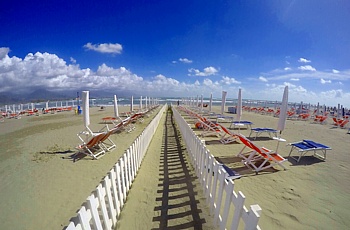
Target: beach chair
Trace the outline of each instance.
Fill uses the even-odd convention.
[[[109,131],[102,137],[102,139],[100,141],[101,146],[107,151],[110,151],[116,147],[116,145],[110,138],[110,136],[114,133],[113,129]]]
[[[314,123],[321,124],[326,124],[328,116],[327,118],[327,116],[317,115],[316,115],[314,119]]]
[[[343,120],[343,123],[342,121],[340,125],[339,123],[339,127],[342,128],[346,128],[346,126],[349,122],[349,120]]]
[[[224,144],[228,144],[233,142],[237,142],[239,139],[237,135],[237,134],[234,133],[230,131],[225,127],[221,125],[219,125],[222,130],[224,131],[224,135],[220,138],[220,142]]]
[[[320,143],[315,142],[311,140],[305,140],[288,144],[292,146],[289,154],[288,157],[290,157],[298,162],[300,161],[301,157],[305,155],[309,152],[313,152],[315,156],[323,160],[326,160],[326,154],[327,150],[331,150],[331,148],[330,147]],[[293,156],[291,156],[292,152],[296,150],[297,151],[299,155],[297,157]]]
[[[76,148],[78,151],[77,153],[72,156],[74,156],[78,155],[80,153],[90,156],[94,159],[98,159],[98,157],[105,153],[106,150],[102,147],[101,142],[105,137],[106,137],[107,133],[100,133],[100,134],[93,136],[86,142],[85,141],[82,137],[78,135],[79,139],[83,142],[82,144],[77,146]]]
[[[201,134],[202,137],[209,136],[213,136],[222,137],[224,134],[223,129],[222,131],[221,126],[210,121],[205,119],[199,119],[198,117],[197,121],[199,122],[202,129],[202,133]]]
[[[240,134],[238,136],[240,140],[244,145],[243,149],[238,153],[237,157],[243,158],[242,162],[248,167],[251,168],[257,173],[261,171],[275,166],[279,166],[284,169],[286,169],[284,165],[282,163],[288,160],[284,158],[273,150],[270,150],[264,147],[259,147],[254,143],[248,139],[244,136]],[[247,148],[251,149],[247,152],[244,152],[246,148]]]
[[[112,117],[108,116],[110,117],[103,117],[102,120],[105,124],[109,123],[113,123],[111,124],[115,125],[119,124],[122,120],[120,117]]]
[[[260,135],[263,133],[268,133],[270,137],[271,138],[272,138],[271,134],[272,134],[276,135],[274,136],[277,137],[277,133],[278,131],[274,129],[270,128],[251,128],[251,133],[250,131],[249,138],[253,132],[256,134],[254,139],[255,139]]]

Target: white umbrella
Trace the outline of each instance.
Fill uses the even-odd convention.
[[[277,130],[279,130],[281,134],[285,127],[286,120],[287,116],[288,104],[288,86],[285,86],[283,97],[282,99],[282,103],[280,109],[280,113],[278,123]]]
[[[237,114],[237,119],[240,123],[241,119],[242,113],[242,102],[241,89],[239,89],[238,95],[237,108],[237,112],[236,110]]]
[[[209,112],[211,112],[212,108],[212,94],[211,92],[210,97],[209,108]]]
[[[119,116],[118,106],[117,97],[118,96],[114,95],[114,114],[117,119]]]
[[[132,113],[133,109],[133,96],[131,96],[131,101],[130,110]]]
[[[87,129],[90,124],[89,109],[89,91],[82,91],[82,101],[83,113],[84,125]]]
[[[145,105],[146,111],[148,107],[147,102],[147,95],[145,98]]]
[[[201,112],[203,109],[203,95],[201,95]]]
[[[142,110],[142,96],[140,96],[140,110]]]
[[[221,115],[223,115],[225,108],[226,99],[227,93],[226,91],[222,91],[222,96],[221,111]]]

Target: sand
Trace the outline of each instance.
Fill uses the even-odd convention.
[[[78,209],[124,152],[142,131],[156,113],[151,114],[150,118],[145,118],[145,122],[136,124],[136,130],[130,133],[125,132],[112,135],[112,139],[117,145],[116,149],[97,160],[93,160],[89,157],[85,157],[75,162],[70,156],[76,152],[74,148],[81,143],[76,134],[84,129],[82,115],[76,115],[72,112],[62,112],[55,114],[46,114],[39,116],[24,116],[20,119],[6,119],[0,125],[0,152],[0,229],[62,229],[69,224],[70,217],[76,217]],[[99,130],[105,125],[100,122],[102,117],[113,115],[113,106],[101,111],[99,107],[90,108],[91,129],[95,131]],[[119,106],[120,112],[128,111],[129,107]]]
[[[257,175],[242,164],[236,156],[243,147],[243,144],[233,144],[224,145],[218,142],[218,138],[204,137],[207,147],[218,160],[241,174],[242,178],[235,181],[235,189],[243,192],[246,197],[246,205],[259,204],[263,210],[259,224],[262,229],[346,229],[350,226],[349,211],[350,199],[349,201],[350,181],[349,175],[350,169],[350,143],[347,129],[333,128],[331,118],[326,125],[315,124],[310,121],[303,121],[287,120],[285,129],[282,133],[282,138],[286,139],[286,143],[280,142],[278,153],[289,160],[285,164],[287,171],[275,166],[275,170],[267,170]],[[328,152],[326,161],[319,160],[309,153],[298,163],[287,157],[291,148],[285,144],[298,141],[310,139],[332,147],[332,150]],[[277,128],[278,118],[244,111],[241,119],[254,122],[253,127],[262,127]],[[266,135],[256,138],[255,144],[276,150],[277,142]],[[239,130],[235,129],[230,131],[239,132],[249,137],[250,130],[244,129]],[[228,127],[231,123],[221,123]],[[214,111],[219,112],[220,108],[216,107]],[[225,113],[226,117],[235,115]]]
[[[170,113],[163,117],[147,152],[138,174],[128,195],[127,201],[122,212],[116,229],[209,229],[217,229],[213,224],[213,216],[210,215],[198,180],[187,156],[187,152],[179,132],[176,128],[172,121]]]
[[[76,216],[76,212],[105,175],[142,130],[151,118],[147,118],[144,124],[138,124],[136,130],[129,134],[125,132],[111,136],[117,145],[117,149],[97,160],[86,157],[74,163],[70,157],[74,152],[74,147],[80,142],[75,134],[83,129],[82,117],[68,112],[53,115],[49,114],[37,117],[24,117],[18,120],[6,119],[0,126],[0,157],[0,229],[62,229],[68,224],[70,218]],[[257,175],[243,165],[236,156],[243,146],[242,144],[221,144],[214,138],[205,138],[207,147],[216,158],[241,174],[242,178],[235,181],[235,189],[243,192],[246,197],[246,205],[259,204],[263,210],[259,224],[262,229],[347,229],[350,224],[348,207],[350,202],[348,194],[350,190],[349,168],[350,160],[350,135],[343,129],[332,128],[331,121],[327,125],[313,124],[309,121],[288,121],[281,136],[289,143],[309,138],[332,147],[328,153],[326,162],[319,160],[310,154],[302,158],[301,162],[297,164],[291,159],[284,164],[288,170],[283,170],[277,167],[274,171],[268,170]],[[179,140],[174,135],[165,132],[164,119],[156,133],[136,179],[131,189],[118,226],[124,229],[146,229],[157,228],[161,225],[178,226],[191,229],[195,223],[201,223],[204,229],[213,229],[210,220],[211,216],[207,212],[201,191],[187,158],[184,144],[173,144]],[[277,118],[243,111],[242,119],[252,121],[255,127],[277,128]],[[113,107],[108,107],[105,111],[101,111],[95,106],[91,110],[91,126],[94,131],[102,127],[101,117],[113,115]],[[264,136],[256,140],[257,145],[275,149],[276,142]],[[162,212],[163,202],[171,207],[175,207],[170,219],[166,219]],[[279,153],[286,158],[291,148],[282,142],[279,147]],[[175,177],[182,181],[166,187],[164,181],[170,182]],[[175,165],[163,161],[174,160],[179,163],[173,171],[169,169]],[[170,196],[184,200],[164,199],[164,194]],[[242,129],[241,134],[249,135],[249,130]],[[173,175],[163,173],[166,166]],[[168,145],[164,144],[164,136],[168,137]],[[169,157],[165,158],[165,149],[168,149]],[[199,210],[198,215],[192,210]],[[133,222],[136,216],[138,221]],[[219,111],[219,107],[214,108]]]

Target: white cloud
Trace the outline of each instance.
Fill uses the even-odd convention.
[[[108,43],[96,44],[88,43],[83,46],[83,47],[89,50],[91,50],[102,53],[120,54],[122,51],[122,45],[118,43],[112,44],[113,43]]]
[[[341,72],[335,69],[332,69],[332,72],[336,74]]]
[[[324,80],[322,77],[320,80],[321,84],[331,83],[333,81],[329,80]]]
[[[304,58],[299,58],[298,62],[305,63],[310,63],[311,61]]]
[[[267,78],[266,78],[262,76],[261,77],[260,75],[259,80],[263,82],[268,82]]]
[[[288,71],[292,69],[289,67],[285,67],[284,70],[287,71]]]
[[[188,76],[207,76],[214,75],[218,73],[218,70],[216,68],[209,66],[211,67],[208,67],[204,68],[203,72],[200,71],[200,70],[192,68],[188,70],[189,72]]]
[[[186,58],[179,58],[179,61],[183,63],[189,64],[193,62],[193,61]]]
[[[298,67],[299,70],[306,71],[316,71],[316,69],[310,65],[304,65],[306,66],[302,66]]]
[[[226,76],[223,76],[221,81],[219,82],[227,85],[236,84],[241,84],[241,82],[236,80],[235,78],[231,78]]]
[[[11,50],[7,47],[0,47],[0,60],[7,56],[10,51]]]
[[[243,80],[219,75],[217,69],[208,67],[198,72],[193,70],[192,74],[206,75],[211,76],[216,73],[216,78],[206,77],[201,80],[194,81],[189,78],[183,81],[178,79],[160,74],[150,78],[144,78],[134,73],[126,67],[114,67],[102,64],[95,70],[87,68],[83,69],[71,59],[66,61],[54,54],[36,52],[35,54],[30,53],[23,58],[13,57],[8,56],[9,49],[0,49],[5,54],[0,61],[0,92],[31,92],[35,89],[42,88],[53,91],[68,90],[75,92],[80,89],[122,93],[126,95],[131,93],[148,96],[193,96],[202,94],[207,98],[212,92],[214,97],[221,98],[221,91],[236,92],[238,85],[244,90],[244,98],[274,100],[282,100],[283,88],[287,83],[290,87],[290,102],[297,102],[301,101],[315,103],[319,102],[332,106],[340,103],[349,108],[350,93],[346,88],[350,80],[350,70],[343,70],[336,74],[331,71],[302,71],[295,69],[287,72],[282,69],[271,71],[267,73],[262,73],[261,77],[254,76]],[[328,86],[331,90],[322,92],[321,87],[315,88],[315,80],[327,83],[337,83]],[[256,85],[258,78],[265,83]],[[229,97],[236,97],[236,95],[229,95]]]
[[[76,60],[72,57],[70,57],[70,59],[71,63],[76,64]]]

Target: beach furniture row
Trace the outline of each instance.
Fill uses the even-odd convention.
[[[167,106],[164,105],[150,123],[131,145],[103,179],[102,181],[86,200],[77,213],[77,216],[71,218],[69,224],[66,229],[70,230],[105,229],[115,229],[122,210],[127,200],[128,193],[137,174],[148,147],[159,124],[161,117]]]
[[[187,150],[192,164],[195,170],[201,184],[203,192],[205,195],[207,203],[214,218],[214,224],[220,227],[218,229],[238,229],[244,223],[244,229],[260,229],[258,222],[262,211],[259,205],[251,205],[248,210],[244,205],[245,197],[242,192],[236,192],[234,189],[234,182],[229,178],[234,178],[235,174],[232,170],[222,164],[219,163],[206,147],[204,142],[200,139],[181,115],[176,108],[172,107],[174,117],[179,127],[182,136],[185,141]]]

